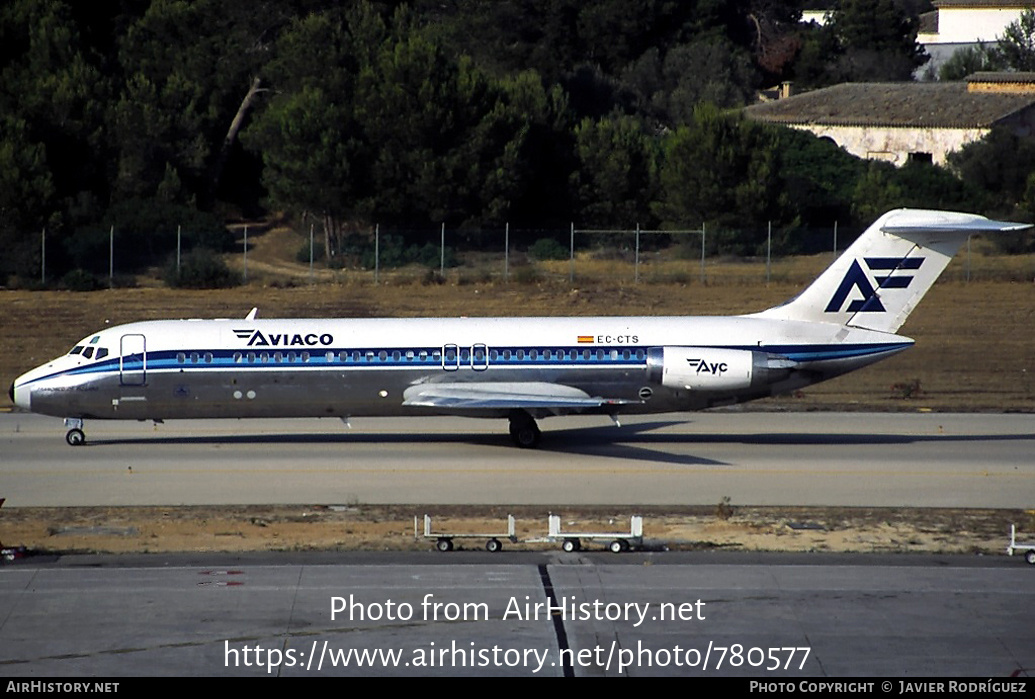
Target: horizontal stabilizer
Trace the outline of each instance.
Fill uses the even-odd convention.
[[[593,408],[602,406],[633,403],[638,401],[594,397],[577,388],[545,382],[471,382],[467,383],[431,383],[412,386],[405,390],[403,405],[412,406],[457,409],[526,409]]]

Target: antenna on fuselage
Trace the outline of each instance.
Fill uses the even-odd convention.
[[[250,312],[246,315],[245,320],[254,320],[257,314],[257,307],[253,307]]]

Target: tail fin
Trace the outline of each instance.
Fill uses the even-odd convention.
[[[971,234],[1019,230],[1032,227],[1028,224],[994,221],[978,215],[939,211],[899,209],[887,213],[870,226],[829,268],[798,296],[786,304],[762,312],[758,317],[826,322],[891,333],[896,332]]]

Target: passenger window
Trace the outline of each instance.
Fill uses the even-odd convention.
[[[301,355],[301,361],[304,362],[309,362],[310,358],[310,356],[309,352],[303,352]]]
[[[214,358],[213,354],[211,353],[205,353],[204,355],[204,359],[205,363],[212,363]]]
[[[239,363],[242,361],[243,357],[242,353],[238,352],[237,352],[233,354],[233,359],[235,363]]]

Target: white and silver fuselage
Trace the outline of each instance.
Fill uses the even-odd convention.
[[[534,416],[568,412],[664,412],[689,410],[752,399],[794,389],[864,366],[912,345],[910,338],[835,325],[742,317],[600,317],[592,318],[537,318],[230,320],[149,321],[109,328],[84,339],[71,352],[19,377],[12,387],[12,400],[25,410],[63,417],[103,419],[146,419],[251,417],[385,416],[442,413],[502,416],[516,406],[423,404],[413,396],[428,385],[527,386],[568,386],[590,397],[607,397],[599,406],[544,403]],[[665,358],[693,380],[665,380]],[[744,360],[740,377],[728,376],[732,358]]]

